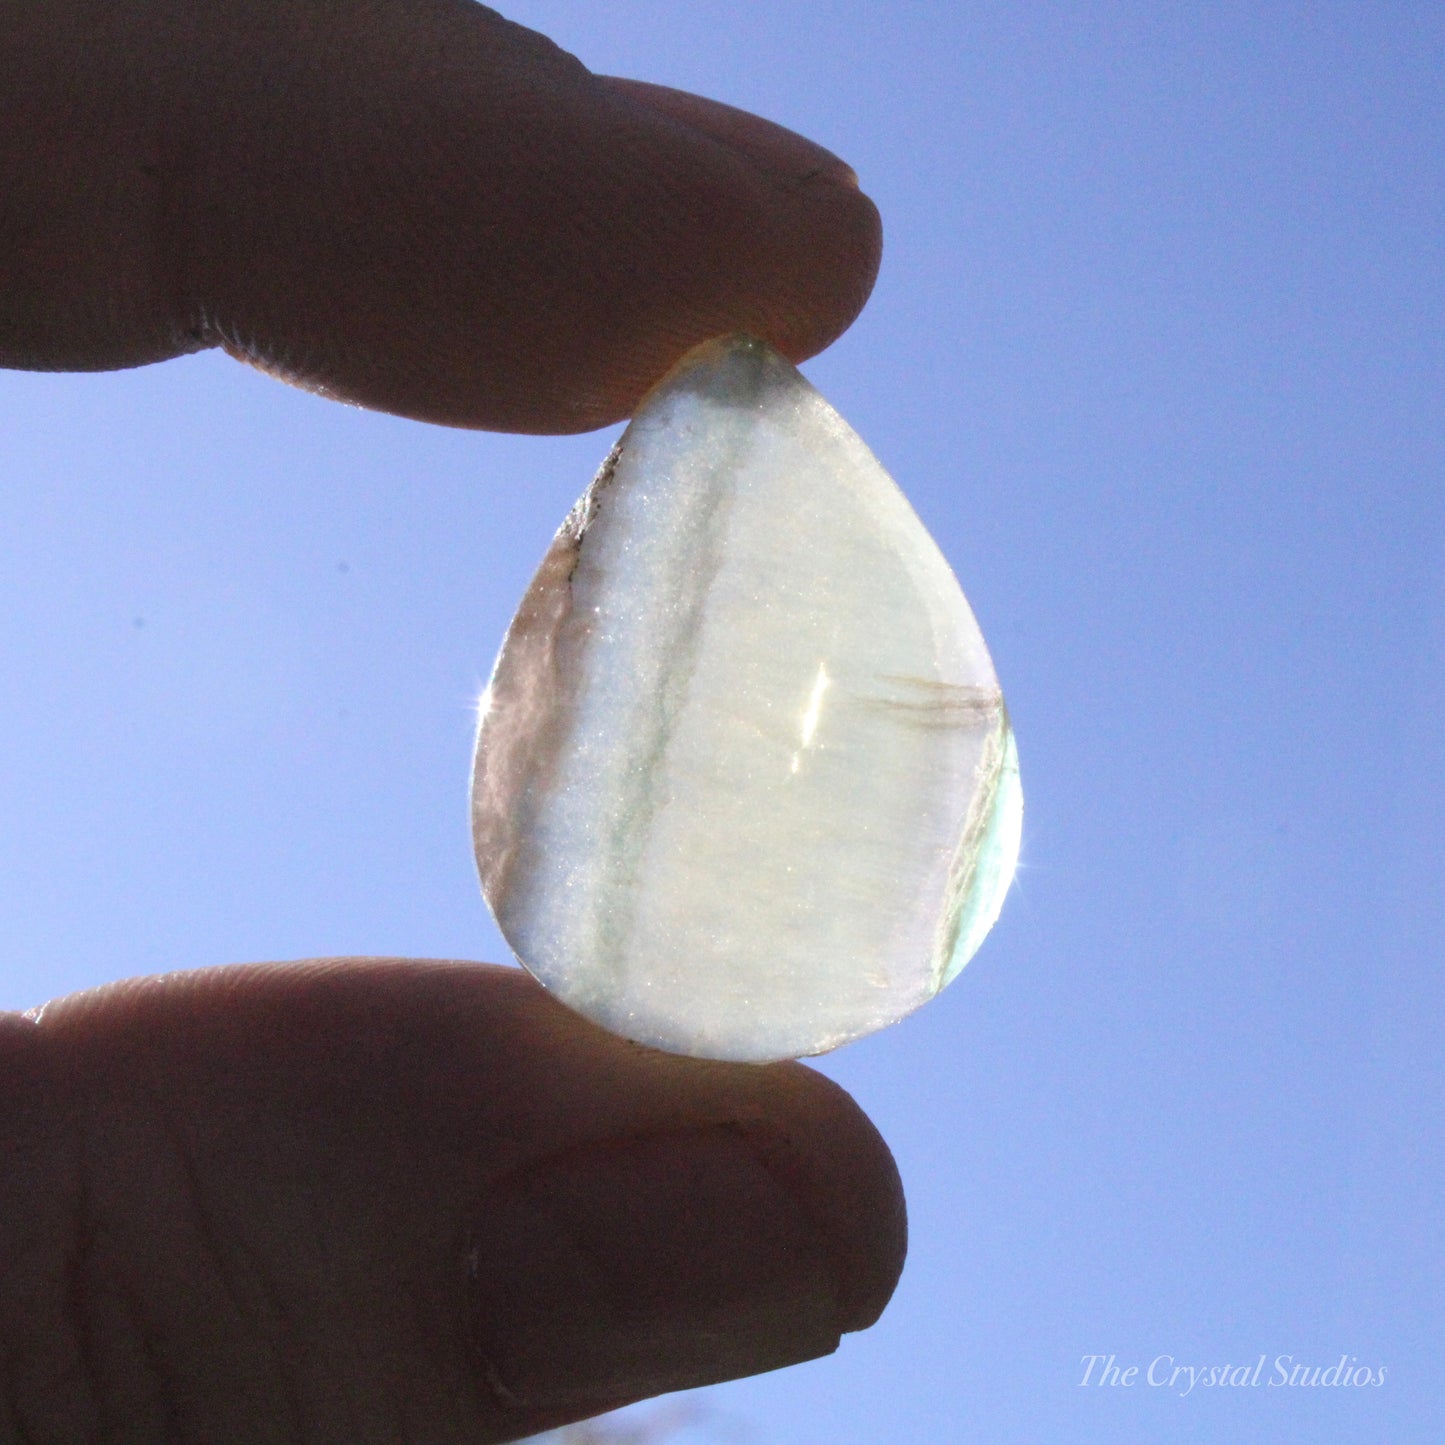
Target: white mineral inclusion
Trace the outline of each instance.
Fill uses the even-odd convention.
[[[955,977],[996,919],[1017,863],[1022,807],[1015,746],[991,658],[957,580],[902,493],[844,421],[785,359],[763,343],[736,337],[698,347],[652,392],[555,539],[512,622],[483,702],[473,781],[473,829],[483,889],[506,939],[526,967],[561,1000],[617,1034],[676,1053],[761,1062],[819,1053],[898,1021]]]

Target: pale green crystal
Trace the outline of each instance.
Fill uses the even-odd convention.
[[[952,980],[996,919],[1016,864],[1022,813],[1016,748],[988,652],[956,579],[902,494],[853,432],[791,365],[763,344],[738,337],[696,349],[649,395],[601,473],[562,527],[512,623],[484,702],[474,774],[473,825],[484,892],[520,960],[560,999],[617,1033],[666,1049],[718,1059],[765,1060],[819,1053],[899,1019]]]

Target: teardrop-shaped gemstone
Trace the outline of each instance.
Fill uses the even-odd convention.
[[[848,425],[783,357],[762,343],[739,337],[698,347],[652,392],[553,542],[510,627],[483,703],[473,782],[474,835],[483,889],[504,935],[524,965],[560,999],[615,1033],[677,1053],[759,1062],[820,1053],[900,1019],[953,979],[996,919],[1017,859],[1022,811],[1016,751],[991,659],[957,580],[904,496]]]

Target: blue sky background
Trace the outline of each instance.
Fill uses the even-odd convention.
[[[791,1445],[929,1441],[1393,1445],[1442,1439],[1442,865],[1445,861],[1445,346],[1445,12],[1433,4],[871,4],[790,0],[530,0],[507,8],[599,69],[694,89],[768,115],[824,142],[854,164],[886,220],[884,272],[865,316],[807,372],[894,472],[957,569],[992,647],[1018,732],[1027,805],[1023,872],[995,933],[953,988],[911,1021],[822,1061],[873,1116],[894,1148],[910,1195],[913,1253],[891,1311],[829,1360],[709,1392],[696,1437]],[[555,527],[608,448],[610,434],[551,441],[450,432],[342,408],[293,391],[212,354],[127,374],[0,377],[0,1006],[15,1006],[126,974],[243,960],[355,952],[503,958],[473,877],[465,798],[474,704],[511,611]],[[1207,1365],[1275,1358],[1386,1368],[1384,1386],[1348,1389],[1080,1387],[1083,1356]]]

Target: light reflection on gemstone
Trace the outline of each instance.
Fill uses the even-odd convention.
[[[479,730],[473,789],[474,833],[484,892],[517,957],[558,997],[615,1032],[661,1048],[718,1059],[764,1060],[818,1053],[900,1019],[953,979],[996,919],[1016,864],[1022,818],[1016,747],[988,652],[956,579],[902,494],[853,432],[791,365],[764,344],[739,338],[699,347],[650,394],[592,486],[569,515],[520,605],[495,668]]]
[[[802,716],[800,726],[800,750],[794,753],[791,762],[790,771],[796,774],[799,769],[802,752],[809,748],[817,731],[822,709],[823,697],[830,683],[826,662],[820,662],[806,708]]]

